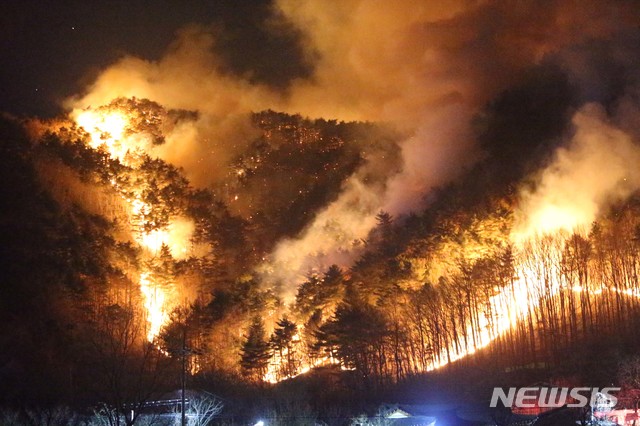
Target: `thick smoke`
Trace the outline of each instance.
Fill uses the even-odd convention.
[[[269,261],[257,268],[267,282],[273,284],[285,284],[281,287],[283,295],[288,300],[295,295],[295,285],[301,282],[305,273],[314,272],[333,264],[346,265],[350,264],[362,243],[361,239],[376,225],[375,213],[380,206],[380,198],[375,190],[364,185],[358,177],[354,176],[345,182],[341,195],[320,212],[299,238],[282,240],[276,247]]]
[[[612,36],[619,24],[617,15],[622,9],[609,9],[596,2],[578,5],[527,3],[472,2],[468,1],[419,3],[412,1],[390,2],[346,1],[329,6],[323,0],[300,2],[293,0],[278,1],[281,12],[306,34],[307,52],[316,59],[314,78],[294,82],[288,106],[290,110],[314,116],[338,116],[343,119],[379,120],[393,123],[411,136],[402,143],[403,169],[383,186],[369,187],[364,182],[346,184],[342,196],[320,213],[299,239],[280,242],[273,256],[275,278],[294,283],[313,266],[322,266],[347,259],[350,240],[364,238],[375,224],[375,215],[382,209],[397,216],[424,206],[424,196],[434,187],[453,179],[480,155],[475,148],[472,123],[481,108],[499,92],[518,82],[524,72],[547,58],[584,41]],[[311,265],[307,254],[319,255],[317,264]]]
[[[273,105],[273,99],[277,97],[269,89],[223,73],[221,61],[215,53],[215,36],[209,31],[194,26],[182,31],[164,57],[157,63],[133,57],[125,57],[101,73],[85,95],[68,100],[67,105],[72,108],[81,109],[109,104],[116,97],[133,97],[150,99],[169,109],[197,110],[199,117],[196,121],[182,122],[166,136],[166,143],[155,148],[153,153],[166,161],[184,169],[188,177],[194,184],[204,186],[214,183],[227,172],[226,164],[250,142],[257,133],[250,120],[249,112],[264,109]]]
[[[521,206],[516,218],[517,224],[514,233],[514,240],[520,241],[536,235],[558,231],[572,231],[588,229],[591,223],[613,203],[624,199],[640,188],[640,147],[637,139],[624,131],[616,124],[616,119],[609,119],[603,108],[596,104],[588,104],[575,114],[573,121],[575,128],[575,134],[568,145],[559,149],[550,165],[541,172],[537,180],[535,189],[523,191]],[[624,117],[623,122],[629,118]]]
[[[176,129],[159,155],[166,160],[184,168],[197,185],[215,182],[216,173],[247,141],[252,132],[246,113],[268,108],[327,119],[385,121],[409,136],[402,144],[403,168],[383,185],[370,185],[359,177],[366,175],[367,164],[343,184],[343,194],[320,212],[299,238],[280,242],[263,270],[279,272],[264,277],[291,285],[312,266],[309,255],[321,254],[323,262],[347,262],[355,241],[365,238],[375,223],[375,215],[383,208],[396,216],[421,207],[427,191],[454,178],[480,155],[475,148],[472,123],[475,115],[499,92],[518,82],[524,72],[550,56],[589,40],[615,38],[617,33],[633,26],[636,13],[632,3],[619,2],[612,6],[598,1],[570,2],[522,2],[460,1],[438,2],[345,0],[341,2],[280,0],[274,5],[274,19],[283,19],[300,31],[307,60],[314,66],[310,76],[293,80],[285,93],[222,71],[222,62],[215,54],[215,38],[210,32],[192,28],[185,30],[163,59],[155,63],[128,56],[101,74],[87,95],[70,103],[77,108],[105,104],[118,95],[148,98],[170,108],[197,110],[201,114],[198,122]]]
[[[640,173],[638,169],[640,157],[640,78],[638,71],[638,53],[640,49],[640,34],[622,21],[617,34],[599,38],[589,38],[580,43],[576,43],[553,55],[553,59],[563,67],[576,91],[582,105],[573,116],[571,134],[564,145],[557,150],[551,163],[534,177],[532,184],[522,190],[520,196],[521,200],[512,237],[517,243],[538,234],[552,233],[557,231],[576,232],[587,232],[594,221],[607,212],[612,205],[625,199],[640,189]],[[638,20],[638,11],[626,15],[627,23]]]

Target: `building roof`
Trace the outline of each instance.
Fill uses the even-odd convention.
[[[413,417],[401,418],[393,419],[390,424],[394,426],[435,426],[436,422],[436,418],[427,416],[415,416]]]

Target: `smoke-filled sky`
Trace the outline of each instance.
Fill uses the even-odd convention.
[[[98,1],[64,0],[49,2],[38,0],[7,0],[0,3],[0,110],[18,114],[51,116],[59,113],[62,100],[71,94],[78,92],[109,64],[126,54],[136,55],[148,59],[159,59],[176,36],[176,32],[190,24],[198,24],[210,28],[220,35],[217,39],[217,52],[224,57],[226,70],[280,87],[286,84],[289,78],[305,75],[307,67],[300,59],[300,51],[295,32],[285,26],[270,24],[271,9],[269,0],[155,0],[151,1],[129,0]]]
[[[639,27],[636,2],[568,1],[547,2],[437,1],[342,1],[338,2],[247,0],[130,1],[90,2],[78,0],[62,0],[45,6],[40,0],[6,0],[0,4],[0,55],[3,65],[0,71],[0,109],[16,113],[51,115],[59,112],[61,100],[87,86],[108,64],[127,54],[154,61],[161,58],[180,30],[192,24],[202,25],[214,34],[217,65],[226,72],[280,89],[317,83],[304,91],[312,100],[300,98],[311,115],[323,114],[327,101],[333,113],[345,116],[355,108],[376,115],[403,114],[408,106],[418,112],[425,106],[424,97],[439,98],[446,92],[467,92],[477,94],[501,87],[512,80],[514,69],[526,67],[561,47],[575,46],[592,39],[608,40]],[[425,79],[443,82],[439,90],[425,89]],[[589,78],[604,70],[594,70],[592,65],[585,64],[587,69],[582,77]],[[344,100],[336,105],[335,93],[340,93]],[[381,74],[391,78],[381,81]],[[605,45],[593,49],[607,50]],[[329,83],[333,90],[325,92]]]
[[[554,66],[567,76],[576,110],[588,102],[595,104],[581,111],[572,122],[582,132],[607,131],[606,114],[623,96],[631,106],[637,105],[640,11],[635,1],[456,1],[299,0],[247,1],[216,1],[93,2],[67,1],[45,8],[38,2],[5,2],[0,37],[0,53],[3,57],[2,79],[1,108],[16,113],[53,113],[62,105],[67,109],[104,105],[118,95],[152,99],[166,107],[200,111],[200,119],[168,137],[168,143],[155,154],[183,168],[195,185],[207,185],[216,180],[216,171],[250,138],[252,130],[246,119],[247,112],[270,108],[303,116],[388,122],[407,136],[400,144],[403,161],[401,170],[389,169],[386,183],[371,185],[362,179],[370,166],[382,171],[378,160],[367,163],[344,183],[342,195],[318,213],[316,218],[300,236],[279,243],[266,270],[278,271],[277,279],[289,280],[311,267],[301,256],[315,254],[329,262],[343,260],[351,242],[366,236],[381,209],[397,216],[421,207],[425,196],[434,187],[450,181],[484,155],[476,142],[477,127],[489,105],[544,67]],[[529,132],[524,117],[522,133]]]

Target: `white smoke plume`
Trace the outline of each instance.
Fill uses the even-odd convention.
[[[73,99],[68,105],[77,108],[105,104],[117,96],[148,98],[167,107],[199,111],[199,121],[176,129],[156,155],[181,167],[197,185],[214,183],[234,153],[239,151],[253,131],[247,119],[247,112],[271,109],[329,119],[383,121],[392,124],[410,137],[402,143],[403,169],[384,185],[371,186],[359,178],[366,173],[358,171],[343,186],[343,194],[321,211],[298,238],[280,242],[263,270],[279,271],[271,280],[286,280],[285,286],[296,285],[295,280],[313,266],[308,260],[320,252],[325,262],[348,262],[352,241],[365,238],[375,223],[375,216],[381,208],[397,215],[422,207],[425,192],[454,178],[479,155],[473,140],[472,118],[496,94],[518,81],[522,73],[549,55],[587,40],[615,37],[617,31],[630,27],[638,14],[631,3],[619,2],[614,6],[593,0],[581,2],[503,2],[466,0],[438,2],[346,0],[334,3],[321,0],[276,0],[273,15],[290,23],[302,34],[305,54],[314,69],[309,77],[294,80],[286,92],[278,92],[262,84],[224,72],[215,50],[215,37],[210,31],[194,28],[185,29],[163,59],[153,62],[127,56],[102,73],[84,96]]]
[[[330,116],[336,114],[345,119],[380,120],[393,123],[411,136],[401,144],[403,171],[389,179],[384,187],[348,184],[340,198],[321,212],[298,239],[282,241],[272,256],[276,279],[299,283],[303,275],[313,268],[326,267],[328,261],[351,259],[345,252],[344,240],[333,235],[364,239],[375,224],[375,215],[381,210],[400,215],[424,206],[424,197],[433,188],[454,178],[479,156],[472,133],[472,120],[482,106],[502,90],[517,82],[524,70],[541,62],[546,57],[581,41],[610,35],[616,28],[615,12],[606,10],[593,2],[591,11],[582,7],[521,2],[517,6],[474,1],[417,3],[412,1],[388,2],[346,1],[330,5],[320,0],[302,2],[282,0],[277,3],[284,15],[306,34],[307,51],[319,55],[313,78],[295,82],[288,106],[291,110],[314,116]],[[317,252],[323,254],[315,265],[309,262]],[[363,200],[353,204],[344,200]]]
[[[539,234],[587,229],[613,203],[623,200],[640,188],[640,148],[637,138],[622,130],[616,123],[615,119],[610,119],[602,107],[596,104],[588,104],[574,115],[575,134],[565,147],[559,148],[552,163],[542,171],[536,180],[535,188],[523,191],[521,195],[521,205],[516,218],[516,224],[513,237],[515,241],[521,241]],[[628,120],[628,114],[622,121]],[[629,113],[626,106],[625,115]]]

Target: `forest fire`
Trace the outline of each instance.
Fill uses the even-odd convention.
[[[312,365],[306,362],[302,362],[298,361],[295,353],[299,351],[301,344],[300,330],[297,326],[295,329],[291,328],[292,333],[289,344],[280,350],[273,353],[267,364],[267,368],[262,380],[266,382],[274,384],[284,380],[290,379],[306,373],[314,366],[320,365],[320,363]],[[291,363],[291,359],[296,359],[297,363]]]
[[[540,275],[543,266],[536,264],[531,255],[545,237],[540,235],[557,234],[562,231],[567,235],[579,225],[587,222],[574,209],[551,202],[538,203],[535,211],[528,212],[527,227],[521,227],[522,231],[513,233],[512,240],[519,253],[515,256],[520,260],[515,269],[516,278],[511,285],[501,289],[489,298],[486,309],[478,312],[476,320],[465,325],[464,335],[471,337],[463,343],[452,342],[435,354],[424,369],[429,370],[437,369],[475,353],[516,327],[529,316],[536,314],[536,310],[542,299],[555,297],[564,287],[578,293],[586,291],[596,296],[601,289],[594,290],[570,283],[563,285],[555,280],[544,283],[545,277]],[[95,110],[86,110],[75,114],[77,123],[90,134],[90,146],[95,149],[105,149],[112,157],[126,164],[135,166],[136,155],[140,155],[145,144],[144,136],[130,130],[127,115],[117,109],[113,110],[102,108]],[[144,218],[152,212],[153,206],[141,199],[140,192],[126,194],[114,183],[114,187],[129,204],[131,212],[131,230],[136,242],[147,251],[149,256],[158,256],[163,247],[167,247],[172,256],[177,259],[185,257],[189,246],[189,237],[193,231],[193,225],[187,218],[172,218],[170,222],[160,227],[149,227]],[[290,358],[301,352],[303,344],[299,330],[291,339],[290,346],[273,353],[263,377],[264,381],[274,383],[306,373],[315,367],[341,363],[335,357],[327,356],[310,359],[297,357],[294,363]],[[152,342],[168,321],[171,307],[175,305],[171,298],[169,288],[155,283],[151,271],[143,269],[140,275],[139,286],[144,297],[148,324],[147,338]],[[564,246],[566,235],[554,247]],[[633,294],[633,290],[615,290],[627,294]],[[556,252],[555,257],[562,256]]]
[[[524,276],[520,275],[511,288],[503,290],[490,298],[488,311],[479,313],[477,328],[467,330],[468,335],[474,336],[472,343],[466,347],[454,346],[448,347],[434,357],[433,362],[427,366],[426,371],[438,369],[475,353],[479,350],[486,347],[503,334],[512,328],[535,308],[538,302],[531,294],[531,289]]]
[[[190,247],[190,236],[193,231],[193,223],[186,218],[176,217],[164,228],[160,229],[156,229],[146,232],[141,235],[139,243],[153,254],[159,254],[163,246],[168,247],[173,258],[176,259],[184,259],[188,254]]]
[[[614,383],[638,407],[640,383],[640,218],[640,10],[633,0],[562,2],[298,0],[187,2],[93,2],[89,8],[62,1],[54,14],[15,1],[3,15],[4,92],[0,99],[0,320],[0,424],[135,424],[205,421],[198,403],[216,399],[214,423],[327,424],[384,423],[388,406],[370,418],[381,398],[400,405],[427,394],[458,407],[434,415],[437,423],[514,421],[506,409],[476,410],[492,387],[544,381],[575,387]],[[538,422],[556,423],[550,413]],[[589,420],[566,417],[572,425]]]
[[[132,117],[120,106],[114,104],[93,109],[77,110],[71,113],[77,124],[90,135],[89,144],[93,149],[105,149],[111,157],[134,169],[140,166],[140,156],[145,154],[143,147],[150,145],[149,136],[132,128]],[[146,250],[146,256],[152,258],[160,255],[163,247],[167,247],[171,256],[177,259],[184,258],[187,254],[190,236],[194,226],[187,220],[182,218],[170,218],[167,224],[162,226],[146,218],[152,214],[154,206],[143,200],[141,187],[123,188],[116,180],[111,179],[112,187],[129,206],[130,214],[129,222],[131,235],[138,245]],[[171,283],[162,285],[154,280],[154,273],[143,265],[140,273],[139,284],[141,292],[145,300],[144,304],[148,324],[147,339],[152,342],[168,322],[170,312],[178,303],[172,298]]]
[[[90,146],[95,149],[103,147],[107,150],[112,157],[124,161],[126,154],[130,151],[132,147],[128,145],[124,139],[125,130],[128,124],[128,120],[125,114],[119,111],[103,111],[87,109],[82,111],[76,111],[72,116],[75,120],[78,126],[84,129],[90,136]]]
[[[563,181],[573,177],[570,172],[572,153],[568,150],[542,176],[542,184],[537,192],[523,192],[522,206],[516,213],[516,222],[508,234],[502,235],[499,245],[513,247],[512,271],[503,280],[503,284],[492,283],[484,302],[475,302],[469,293],[464,307],[442,305],[438,307],[441,317],[452,319],[451,326],[440,342],[434,339],[430,357],[426,356],[413,367],[423,371],[434,370],[473,354],[501,338],[522,328],[523,324],[544,321],[547,307],[562,303],[567,294],[575,294],[583,301],[580,309],[589,310],[584,300],[613,294],[637,296],[636,289],[564,279],[549,271],[550,267],[562,269],[575,239],[587,238],[578,231],[595,219],[595,209],[586,211],[578,206],[586,204],[553,192],[554,188],[568,186]],[[177,260],[186,258],[193,250],[191,238],[195,229],[191,218],[173,214],[158,222],[154,214],[158,208],[150,198],[145,198],[144,181],[132,187],[125,187],[115,178],[110,181],[113,188],[128,205],[131,237],[146,255],[138,277],[148,324],[147,339],[153,341],[169,321],[169,315],[180,299],[170,274],[165,276],[149,265],[162,256]],[[147,123],[149,118],[136,109],[127,114],[122,101],[115,100],[111,105],[72,113],[78,125],[87,131],[91,148],[106,151],[110,157],[137,171],[154,145],[151,135],[136,127],[132,122]],[[318,366],[339,365],[344,369],[355,369],[359,361],[340,358],[330,346],[322,353],[311,356],[307,350],[314,335],[306,335],[303,326],[290,323],[288,330],[272,348],[261,380],[273,383],[299,376]],[[582,128],[588,128],[594,118],[587,111],[577,115],[578,131],[575,144],[591,140],[580,133]],[[490,252],[490,248],[477,246],[475,250],[482,254],[469,257],[474,261]]]
[[[434,356],[433,362],[427,366],[426,371],[434,370],[473,354],[478,350],[486,347],[497,339],[515,328],[529,317],[544,315],[539,310],[539,304],[561,298],[562,291],[588,298],[614,294],[618,294],[637,299],[640,298],[640,291],[636,288],[621,289],[617,287],[608,287],[603,284],[592,286],[579,285],[571,282],[560,283],[554,276],[545,274],[545,266],[540,263],[536,265],[531,265],[531,258],[523,258],[524,262],[516,267],[516,278],[512,285],[503,289],[489,299],[489,303],[486,311],[479,312],[476,329],[468,327],[467,334],[474,337],[472,342],[467,345],[463,346],[453,344]],[[538,244],[546,238],[558,238],[558,233],[539,236]],[[565,244],[569,234],[562,234],[561,245]],[[551,255],[559,260],[563,255],[557,251]]]
[[[512,231],[509,238],[515,251],[514,280],[488,299],[486,310],[480,311],[474,328],[466,331],[467,335],[473,336],[472,343],[464,346],[454,345],[447,347],[434,357],[434,362],[426,369],[431,370],[436,369],[475,353],[479,349],[484,348],[501,336],[515,328],[529,317],[540,315],[539,306],[545,300],[556,299],[563,290],[595,296],[602,294],[603,283],[592,288],[569,281],[562,282],[548,270],[552,261],[560,268],[571,238],[585,238],[579,233],[595,218],[576,207],[572,202],[559,196],[556,188],[566,185],[562,180],[567,180],[566,173],[559,164],[552,164],[545,178],[553,181],[553,186],[544,187],[546,192],[542,193],[525,192],[523,206],[517,213],[520,221]],[[617,287],[611,287],[612,292],[621,292]],[[623,294],[632,294],[624,290]]]
[[[153,341],[160,332],[163,325],[167,323],[168,317],[165,305],[165,292],[156,285],[151,282],[148,272],[143,272],[140,277],[140,289],[145,299],[145,307],[147,311],[147,320],[149,324],[147,335],[148,341]]]

